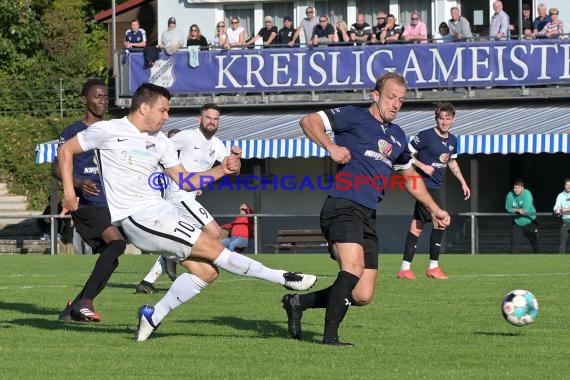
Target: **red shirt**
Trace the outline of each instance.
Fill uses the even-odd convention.
[[[230,223],[222,225],[221,228],[226,229],[230,229],[230,236],[235,236],[242,237],[248,239],[253,238],[253,218],[244,216],[238,216]]]

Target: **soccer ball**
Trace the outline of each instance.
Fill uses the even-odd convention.
[[[527,325],[531,323],[537,318],[539,309],[538,302],[535,296],[530,292],[526,290],[513,290],[504,297],[502,304],[502,313],[506,321],[512,324],[512,325],[521,326]]]

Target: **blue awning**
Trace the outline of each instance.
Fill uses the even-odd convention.
[[[452,131],[458,138],[458,154],[479,154],[570,153],[570,107],[564,104],[554,104],[546,105],[542,102],[507,104],[496,102],[492,105],[471,104],[458,106],[456,118]],[[309,111],[292,110],[287,112],[245,111],[223,113],[217,136],[225,142],[226,146],[239,145],[242,149],[244,158],[267,158],[324,157],[328,155],[326,151],[305,138],[298,123],[301,118]],[[397,119],[398,123],[409,137],[414,136],[417,132],[434,126],[434,105],[422,105],[409,110],[403,109]],[[172,116],[165,124],[164,131],[176,128],[185,129],[197,127],[197,116]],[[36,163],[52,162],[56,154],[57,140],[37,145]]]

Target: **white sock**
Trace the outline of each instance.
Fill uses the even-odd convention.
[[[143,280],[152,284],[154,284],[161,274],[166,272],[166,265],[165,260],[162,259],[162,256],[159,256],[157,260],[154,264],[150,271],[148,273]]]
[[[400,270],[410,270],[411,266],[411,262],[406,261],[402,261],[402,262]]]
[[[438,267],[439,266],[438,261],[439,260],[430,260],[429,265],[429,269],[433,269]]]
[[[269,268],[258,262],[238,253],[230,251],[226,248],[225,248],[214,262],[215,265],[231,273],[238,275],[266,280],[275,283],[283,285],[286,283],[283,275],[287,271],[281,270],[277,270]]]
[[[209,284],[202,280],[195,275],[190,273],[184,273],[178,276],[162,299],[154,306],[154,313],[152,317],[153,323],[156,325],[162,321],[172,310],[185,303],[200,293],[202,289],[206,287]]]

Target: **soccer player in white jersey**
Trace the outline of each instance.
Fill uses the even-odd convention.
[[[179,131],[170,138],[179,154],[180,162],[188,172],[195,173],[211,169],[216,162],[222,162],[229,154],[228,150],[220,139],[215,136],[219,126],[221,110],[218,105],[211,103],[203,105],[200,109],[199,127],[194,129]],[[205,207],[196,200],[197,191],[189,192],[185,191],[176,186],[168,186],[165,190],[165,198],[173,203],[184,217],[192,222],[195,227],[204,229],[216,239],[220,236],[221,228]],[[171,265],[172,261],[161,255],[145,277],[136,287],[136,293],[155,293],[154,284],[161,274],[167,273],[173,282],[176,277],[176,266]]]
[[[256,261],[224,248],[219,241],[195,227],[181,215],[172,203],[164,199],[154,186],[154,176],[158,173],[164,178],[160,170],[161,166],[172,182],[188,191],[197,189],[203,181],[217,180],[225,175],[239,173],[241,151],[237,151],[223,160],[221,164],[207,171],[194,174],[187,172],[179,161],[173,143],[160,131],[169,116],[169,106],[170,94],[167,89],[150,83],[144,83],[134,93],[128,115],[121,119],[102,121],[79,133],[58,148],[58,158],[63,186],[62,206],[72,211],[78,210],[78,201],[73,184],[73,156],[82,152],[96,149],[112,222],[121,227],[131,242],[142,250],[166,254],[168,257],[177,258],[188,271],[177,278],[163,298],[154,306],[142,305],[139,309],[139,322],[136,334],[137,341],[145,341],[171,311],[200,293],[212,281],[208,276],[213,265],[235,274],[265,280],[298,290],[308,290],[316,283],[316,276],[271,269]]]

